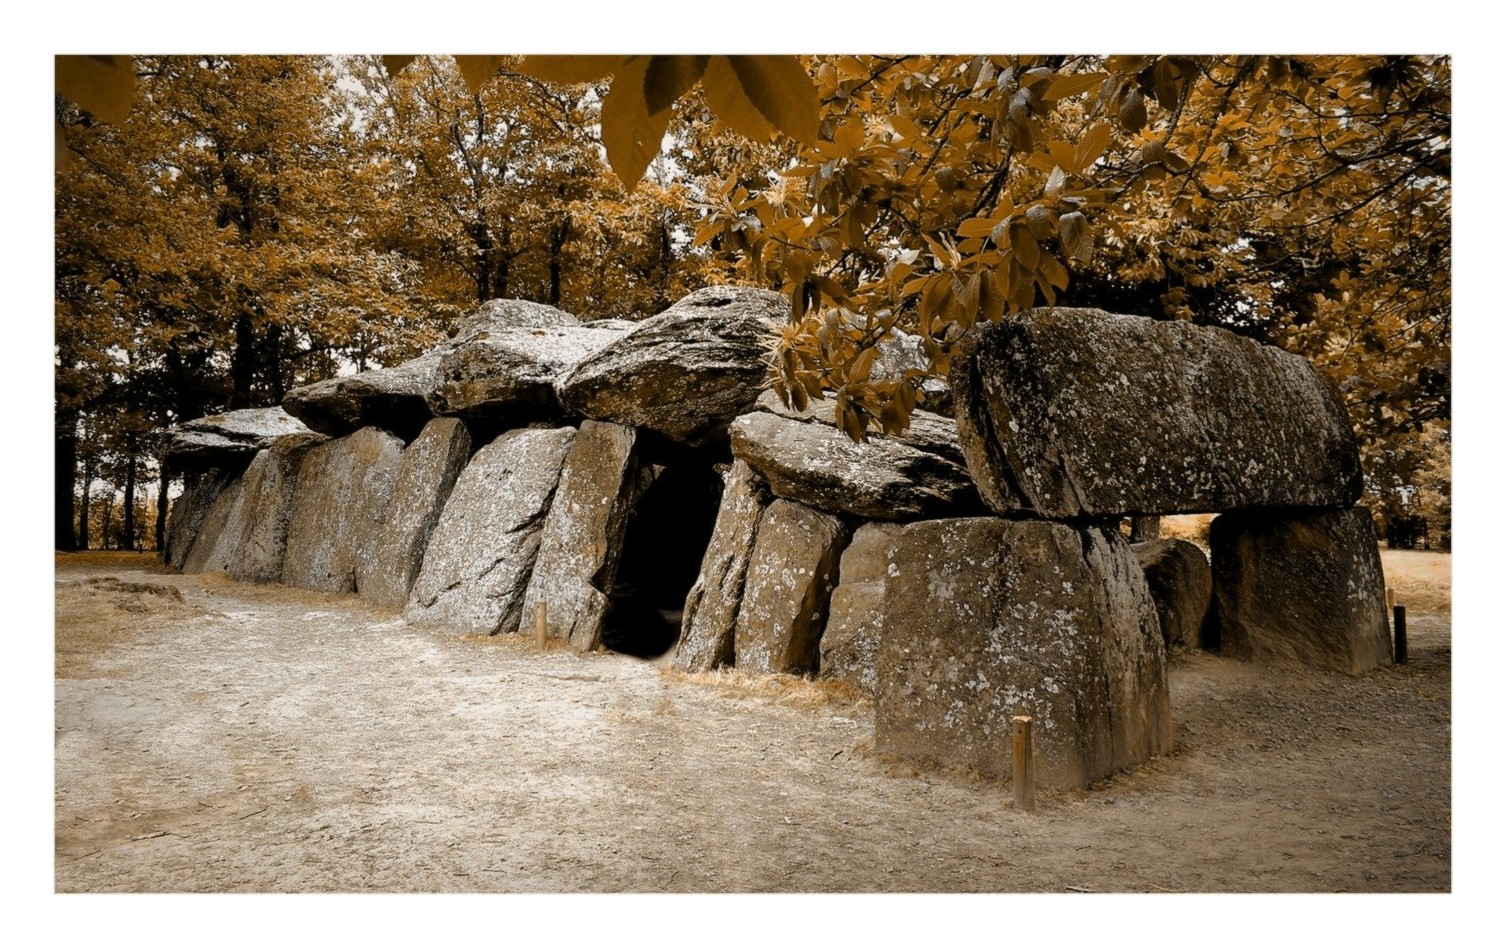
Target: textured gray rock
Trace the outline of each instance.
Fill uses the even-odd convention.
[[[1341,511],[1297,513],[1244,512],[1217,517],[1210,527],[1213,597],[1210,631],[1223,654],[1260,661],[1290,662],[1358,674],[1393,662],[1377,533],[1368,508],[1353,508]]]
[[[164,563],[174,570],[182,570],[188,555],[208,513],[217,498],[239,476],[239,467],[234,469],[214,468],[185,474],[184,490],[171,506],[163,555]]]
[[[1165,539],[1131,544],[1144,573],[1159,617],[1165,645],[1196,649],[1201,643],[1201,630],[1209,609],[1212,589],[1211,572],[1207,556],[1193,543],[1176,539]]]
[[[1044,787],[1078,788],[1169,749],[1173,738],[1161,635],[1145,579],[1126,541],[1116,535],[1049,522],[975,518],[929,521],[906,526],[895,540],[890,557],[896,565],[886,584],[877,668],[875,746],[882,752],[1004,775],[1011,774],[1011,716],[1033,716],[1037,778]]]
[[[437,414],[471,417],[494,416],[521,419],[553,419],[563,414],[555,388],[556,380],[583,360],[624,336],[635,324],[617,319],[583,324],[494,328],[453,344],[439,359],[434,388],[429,394],[429,407]]]
[[[639,482],[635,430],[621,426],[588,420],[583,422],[566,456],[557,489],[544,524],[539,549],[522,608],[520,631],[532,630],[537,604],[545,602],[549,637],[568,641],[572,647],[584,651],[599,648],[626,529]]]
[[[397,365],[326,380],[289,391],[283,401],[283,409],[315,431],[334,436],[342,436],[368,426],[377,426],[406,437],[416,435],[433,415],[426,399],[436,384],[436,374],[443,352],[433,351]]]
[[[1358,500],[1362,486],[1356,441],[1337,390],[1306,359],[1217,329],[1079,309],[1039,309],[1001,323],[977,327],[954,364],[951,377],[961,444],[980,493],[993,511],[1006,515],[1026,512],[1050,519],[1209,512],[1256,507],[1344,507]]]
[[[693,292],[662,313],[636,324],[632,331],[581,362],[560,380],[557,386],[562,403],[569,410],[591,418],[648,429],[675,441],[696,445],[722,440],[727,425],[736,417],[752,409],[767,374],[767,358],[774,332],[788,318],[788,301],[779,294],[749,287],[717,286]]]
[[[788,500],[773,500],[761,518],[749,561],[735,632],[735,663],[739,669],[753,673],[782,673],[803,674],[817,671],[819,664],[819,644],[832,588],[836,585],[839,556],[850,535],[842,520]]]
[[[362,545],[357,557],[356,586],[362,598],[381,606],[396,609],[404,608],[421,566],[430,537],[454,485],[470,456],[471,437],[464,423],[457,418],[432,419],[403,453],[398,466],[391,501],[380,524],[374,530],[371,542]]]
[[[538,550],[542,529],[555,493],[564,460],[577,431],[568,427],[555,429],[517,429],[505,433],[477,452],[461,473],[433,531],[405,611],[406,618],[411,622],[441,625],[465,632],[485,634],[516,630],[521,622],[523,600]]]
[[[372,538],[390,502],[403,449],[402,441],[390,433],[370,426],[347,436],[311,448],[300,465],[289,522],[282,578],[287,585],[338,593],[356,591],[357,554]]]
[[[921,410],[913,413],[909,430],[900,435],[873,438],[857,444],[834,425],[831,402],[817,399],[801,412],[784,406],[773,392],[763,392],[758,401],[758,411],[738,417],[729,428],[733,453],[765,477],[775,495],[832,513],[847,513],[867,519],[898,521],[984,513],[958,443],[955,422]]]
[[[734,639],[738,610],[741,603],[748,565],[761,517],[771,499],[765,482],[745,462],[735,461],[724,475],[723,492],[712,534],[703,558],[699,574],[687,596],[682,619],[681,634],[673,661],[674,667],[685,671],[700,672],[732,664],[734,657]]]
[[[227,486],[214,501],[207,512],[183,564],[182,571],[186,574],[216,572],[226,572],[234,552],[240,542],[244,521],[241,514],[244,504],[244,478],[238,478]]]
[[[898,330],[891,330],[890,334],[878,343],[879,352],[871,370],[870,377],[875,380],[895,380],[903,377],[906,371],[914,370],[923,374],[930,371],[930,362],[922,343],[921,337]],[[949,382],[945,379],[922,377],[920,387],[924,409],[933,414],[951,417],[953,413],[953,398]]]
[[[509,329],[544,329],[579,326],[583,323],[576,316],[546,304],[516,299],[493,299],[482,304],[459,321],[450,337],[450,344],[462,343],[487,333]]]
[[[841,556],[838,584],[831,594],[828,619],[820,641],[820,678],[851,681],[870,695],[876,691],[876,663],[885,585],[891,565],[890,549],[902,528],[901,524],[873,522],[858,527]]]
[[[228,573],[238,581],[264,583],[281,581],[290,518],[300,465],[308,452],[329,439],[320,434],[306,433],[281,437],[257,455],[243,476],[244,500],[240,507],[240,542],[229,560]]]
[[[239,410],[201,417],[168,429],[166,445],[162,453],[163,462],[172,470],[198,470],[213,467],[232,469],[237,474],[242,473],[256,453],[270,446],[276,439],[287,435],[308,433],[309,428],[279,407]]]

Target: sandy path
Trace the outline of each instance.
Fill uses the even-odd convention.
[[[694,892],[797,891],[1447,892],[1451,886],[1448,614],[1413,616],[1410,664],[1364,676],[1288,674],[1199,654],[1172,668],[1172,704],[1180,725],[1178,751],[1084,793],[1042,793],[1036,815],[1013,811],[1007,785],[887,760],[871,752],[871,707],[797,680],[750,685],[709,676],[688,679],[625,656],[536,650],[520,638],[466,639],[415,629],[354,599],[159,572],[148,557],[58,557],[54,884],[59,892],[298,891]],[[117,584],[87,582],[105,576],[180,590],[182,599]]]

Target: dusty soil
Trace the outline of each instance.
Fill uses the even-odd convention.
[[[62,554],[56,559],[55,886],[58,892],[621,892],[1449,892],[1451,885],[1449,557],[1387,552],[1387,573],[1409,611],[1410,663],[1359,677],[1248,665],[1201,653],[1176,656],[1169,676],[1180,735],[1176,752],[1082,792],[1041,792],[1035,814],[1013,810],[1008,784],[886,759],[872,751],[872,706],[840,690],[795,679],[681,675],[626,656],[537,649],[523,637],[465,638],[418,630],[353,598],[165,573],[149,555]]]

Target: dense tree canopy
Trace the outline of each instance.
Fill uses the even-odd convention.
[[[938,375],[968,327],[1037,305],[1074,304],[1217,325],[1303,353],[1334,374],[1362,434],[1371,500],[1389,515],[1446,509],[1450,404],[1451,61],[1434,56],[837,56],[347,57],[122,57],[60,61],[58,89],[96,114],[60,101],[57,256],[59,440],[104,406],[132,406],[134,421],[107,424],[118,453],[153,426],[214,408],[276,402],[287,387],[349,367],[391,363],[430,344],[460,309],[494,295],[549,301],[584,316],[645,316],[702,283],[737,278],[788,293],[796,315],[771,356],[771,385],[791,401],[832,394],[839,420],[854,438],[901,430],[922,400],[919,376],[874,378],[874,346],[895,329],[919,335]]]

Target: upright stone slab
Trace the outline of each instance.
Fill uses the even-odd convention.
[[[1210,632],[1224,654],[1259,661],[1283,661],[1358,674],[1393,662],[1376,528],[1366,507],[1337,511],[1283,514],[1256,512],[1221,515],[1210,526],[1213,598]]]
[[[780,673],[803,674],[819,670],[819,642],[825,623],[829,597],[837,579],[838,558],[850,535],[842,520],[787,500],[775,500],[762,515],[749,561],[735,632],[735,662],[738,668],[753,673]]]
[[[1335,387],[1306,359],[1220,329],[1077,309],[1037,309],[997,324],[979,325],[953,364],[951,379],[961,446],[984,501],[1000,515],[1030,514],[1051,519],[1210,512],[1257,507],[1342,507],[1354,504],[1363,489],[1357,447],[1346,410]]]
[[[895,566],[886,583],[877,667],[875,745],[882,752],[1004,775],[1011,774],[1011,717],[1024,714],[1034,717],[1036,777],[1043,786],[1077,788],[1168,750],[1173,738],[1161,632],[1144,576],[1127,543],[1117,535],[1050,522],[972,518],[918,522],[902,529],[889,554]]]
[[[632,428],[587,420],[581,425],[565,459],[558,487],[543,528],[539,550],[523,605],[520,630],[532,630],[537,604],[545,602],[549,635],[583,651],[599,648],[625,533],[638,483],[636,433]]]
[[[672,441],[696,445],[725,442],[726,427],[735,417],[752,409],[767,375],[767,356],[770,339],[788,317],[789,304],[781,295],[752,287],[718,286],[696,290],[660,314],[639,322],[631,331],[579,363],[556,384],[565,408],[590,418],[646,429]]]
[[[328,440],[325,436],[311,433],[283,436],[257,455],[243,477],[244,500],[240,508],[242,524],[239,529],[240,541],[229,561],[228,573],[238,581],[261,583],[281,581],[293,500],[300,466],[309,451]]]
[[[485,634],[516,630],[521,622],[523,600],[535,561],[544,522],[554,497],[565,457],[576,434],[574,427],[551,429],[517,429],[505,433],[477,452],[459,476],[432,534],[404,615],[411,622],[441,625],[465,632]]]
[[[785,407],[771,391],[759,396],[758,411],[736,418],[729,430],[733,453],[765,477],[775,495],[830,513],[849,514],[866,519],[898,521],[985,513],[958,445],[956,424],[950,419],[922,411],[915,412],[906,433],[856,443],[834,425],[831,401],[815,400],[804,411]]]
[[[289,524],[282,582],[289,585],[335,593],[356,591],[356,564],[359,551],[370,542],[390,502],[403,449],[402,441],[390,433],[370,426],[348,436],[313,447],[301,462]]]
[[[841,556],[839,573],[840,581],[831,594],[829,616],[820,643],[820,678],[851,681],[870,695],[876,687],[876,663],[885,584],[891,567],[891,546],[902,528],[900,524],[873,522],[858,527]]]
[[[400,609],[405,606],[420,569],[430,537],[454,485],[471,454],[471,437],[465,424],[457,418],[432,419],[401,455],[391,502],[380,525],[375,528],[373,540],[362,547],[357,558],[356,586],[362,598],[387,608]]]
[[[734,639],[738,610],[742,600],[748,565],[761,517],[771,499],[766,484],[745,462],[738,460],[724,474],[724,488],[711,538],[703,558],[699,574],[687,596],[682,619],[681,634],[673,661],[676,668],[691,672],[701,672],[732,664],[734,657]]]
[[[1164,539],[1131,544],[1144,573],[1159,617],[1165,645],[1186,648],[1197,648],[1201,643],[1201,631],[1210,606],[1212,586],[1210,566],[1206,555],[1195,544],[1177,539]]]
[[[232,555],[240,541],[243,522],[241,514],[244,504],[244,478],[238,478],[225,488],[210,507],[188,553],[182,568],[184,573],[226,572]]]
[[[189,553],[209,511],[220,494],[238,478],[239,469],[211,468],[207,470],[186,474],[184,490],[171,506],[166,541],[162,555],[166,565],[176,570],[183,569]]]

